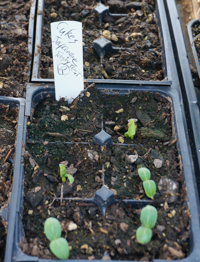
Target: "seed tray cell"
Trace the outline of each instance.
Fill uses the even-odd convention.
[[[144,6],[138,9],[133,7],[128,13],[120,13],[116,14],[111,8],[108,15],[102,14],[99,10],[92,12],[96,2],[90,5],[86,5],[83,10],[84,16],[81,11],[77,11],[78,18],[75,11],[68,16],[66,14],[70,13],[68,9],[60,6],[60,11],[63,15],[62,17],[58,16],[55,19],[50,17],[51,12],[47,10],[48,5],[56,9],[54,5],[47,4],[40,0],[38,4],[38,13],[36,21],[36,35],[35,48],[32,71],[32,81],[47,82],[54,82],[52,53],[50,41],[50,22],[65,20],[70,20],[81,21],[83,25],[83,35],[84,79],[90,82],[93,79],[103,79],[107,81],[110,79],[121,81],[139,80],[144,81],[148,80],[158,82],[162,81],[163,86],[167,81],[164,80],[171,80],[171,74],[174,70],[170,70],[171,43],[168,37],[168,28],[166,24],[166,17],[164,11],[163,4],[158,0],[152,8],[146,10]],[[96,48],[101,50],[97,52],[94,49],[94,41],[96,41],[95,45],[99,45],[99,37],[103,37],[105,40],[110,42],[110,47],[106,48],[105,46]],[[107,4],[101,3],[97,5],[103,5],[106,10]],[[44,19],[42,19],[41,14],[44,10]],[[150,25],[150,29],[146,27],[146,23]],[[112,5],[112,1],[109,3]]]

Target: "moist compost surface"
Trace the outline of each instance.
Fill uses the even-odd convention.
[[[12,0],[8,1],[1,1],[0,6],[0,14],[1,18],[0,25],[1,30],[0,31],[0,95],[6,96],[17,97],[22,97],[24,91],[25,85],[28,81],[30,55],[28,53],[28,30],[29,14],[32,0]]]
[[[15,144],[16,140],[16,130],[18,122],[17,123],[18,117],[18,109],[15,107],[10,107],[9,105],[5,105],[0,103],[0,207],[1,211],[8,208],[8,204],[10,199],[12,187],[14,167]],[[6,241],[7,225],[2,216],[0,218],[0,261],[3,261],[4,257],[4,253]]]
[[[125,2],[119,1],[110,1],[103,3],[108,7],[113,16],[105,16],[102,20],[94,9],[97,4],[95,1],[81,1],[81,5],[78,1],[69,1],[64,3],[46,0],[44,3],[44,13],[42,39],[41,53],[40,74],[40,78],[53,78],[53,67],[50,25],[51,22],[69,20],[82,22],[83,32],[83,46],[84,68],[84,75],[85,79],[115,79],[138,80],[163,80],[162,55],[162,45],[159,33],[155,11],[155,2],[151,0],[142,3],[137,1],[135,5],[130,1]],[[116,52],[107,54],[100,58],[93,49],[93,41],[102,35],[112,42],[112,46],[119,49]],[[138,7],[139,2],[141,5]]]
[[[63,235],[68,241],[71,249],[69,258],[99,259],[104,258],[124,260],[152,260],[156,258],[167,259],[180,259],[188,256],[190,232],[189,234],[190,216],[189,211],[186,205],[187,197],[180,157],[177,150],[175,137],[173,131],[173,112],[169,98],[160,95],[156,93],[134,91],[124,95],[119,95],[115,92],[104,90],[104,94],[96,88],[92,83],[88,89],[70,105],[66,102],[48,98],[36,107],[32,121],[28,121],[27,143],[25,157],[25,179],[24,186],[25,190],[23,224],[25,233],[25,237],[20,245],[23,252],[35,256],[50,258],[54,258],[48,248],[49,244],[43,233],[44,221],[51,216],[56,217],[60,220],[63,230]],[[142,182],[138,176],[137,169],[142,166],[148,167],[151,172],[151,178],[156,182],[157,191],[152,203],[158,209],[158,220],[153,232],[153,237],[149,245],[139,245],[136,239],[136,230],[141,225],[140,218],[141,207],[135,208],[129,204],[123,205],[122,200],[152,201],[146,195],[143,189]],[[109,188],[113,193],[117,203],[107,207],[105,218],[100,210],[92,201],[88,202],[103,185]],[[108,147],[93,144],[94,135],[100,132],[102,128],[112,136],[113,145]],[[73,175],[75,180],[73,184],[66,181],[63,185],[63,198],[60,198],[62,185],[59,170],[60,162],[65,165],[69,174]],[[132,141],[123,135],[127,130],[128,119],[138,119],[136,134]],[[166,185],[162,187],[162,182],[169,180],[171,184],[178,185],[179,191],[166,190]],[[126,156],[136,155],[136,162],[131,162]],[[72,221],[76,226],[72,231],[67,228]],[[157,160],[160,165],[156,164]]]

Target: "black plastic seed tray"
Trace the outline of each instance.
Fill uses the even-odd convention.
[[[0,211],[0,215],[7,223],[6,222],[8,229],[7,238],[12,239],[13,239],[14,235],[14,223],[16,215],[17,205],[17,198],[19,194],[18,188],[21,183],[21,155],[23,143],[23,132],[25,103],[24,99],[8,97],[4,97],[0,96],[0,105],[4,107],[5,106],[9,106],[9,109],[15,108],[18,113],[17,120],[17,130],[15,139],[14,158],[14,159],[8,156],[7,161],[13,165],[14,165],[13,172],[13,176],[12,178],[13,182],[12,191],[9,202],[7,204],[7,208],[3,207]],[[9,135],[11,140],[12,133],[9,131],[10,133],[6,134]]]
[[[200,116],[199,103],[200,101],[198,97],[198,93],[196,93],[188,60],[183,37],[176,7],[175,1],[166,1],[166,5],[168,12],[169,25],[171,28],[171,36],[174,40],[174,46],[173,44],[174,51],[178,72],[181,90],[183,97],[183,103],[185,107],[185,111],[188,128],[188,132],[190,140],[192,155],[194,161],[194,165],[196,177],[196,181],[198,188],[199,193],[200,191],[200,175],[199,177],[200,169]],[[197,65],[197,70],[199,70],[199,64],[195,48],[195,44],[193,42],[192,47]],[[188,27],[191,28],[199,22],[196,20],[194,20],[189,23]],[[192,43],[192,34],[190,29],[189,32],[190,40]]]
[[[181,161],[184,174],[185,182],[187,188],[188,202],[186,204],[189,208],[191,214],[190,237],[190,251],[189,256],[179,261],[199,261],[200,255],[199,251],[200,239],[200,230],[198,210],[199,210],[195,176],[190,156],[190,150],[185,131],[184,122],[182,112],[180,105],[181,102],[177,91],[168,86],[163,90],[162,86],[141,86],[133,84],[132,85],[114,84],[105,84],[102,80],[102,83],[96,83],[99,90],[105,91],[109,94],[117,93],[120,95],[124,95],[131,91],[143,92],[147,91],[167,97],[171,101],[173,116],[172,126],[173,124],[174,139],[177,139],[177,146]],[[13,216],[12,224],[8,229],[8,241],[5,259],[6,262],[13,261],[58,261],[58,260],[41,259],[35,256],[30,256],[23,253],[20,249],[19,245],[24,235],[22,219],[23,217],[23,186],[24,188],[23,179],[24,175],[22,165],[21,168],[21,172],[18,181],[15,181],[18,190],[16,192],[15,198],[11,204]],[[25,116],[31,119],[34,115],[34,110],[37,104],[43,101],[48,97],[54,97],[55,93],[54,84],[38,85],[28,84],[27,89],[26,107]],[[100,190],[98,190],[93,198],[89,199],[84,199],[84,201],[96,203],[102,211],[104,213],[107,206],[117,201],[114,197],[112,192],[108,188],[103,186]],[[150,202],[130,200],[124,200],[125,205],[126,204],[135,206],[135,204],[141,206],[145,205]],[[26,135],[26,122],[25,120],[24,130],[21,134],[21,137]],[[18,158],[22,158],[22,154],[19,154]],[[70,259],[70,261],[77,261],[77,259]],[[167,261],[160,259],[156,259],[157,261]],[[71,201],[74,199],[67,199]],[[99,261],[96,258],[95,261]]]
[[[193,54],[193,55],[195,62],[199,77],[200,77],[200,67],[199,60],[195,44],[195,36],[194,38],[192,30],[195,26],[199,26],[200,24],[200,23],[198,19],[193,19],[195,20],[191,20],[188,24],[187,26],[188,30],[188,33],[189,37],[192,50]]]
[[[145,80],[139,81],[145,84],[149,84],[150,81],[152,85],[156,85],[160,83],[164,86],[169,84],[173,77],[173,63],[172,46],[170,37],[163,1],[159,0],[156,0],[156,13],[156,18],[159,29],[160,38],[162,43],[162,65],[161,69],[163,69],[164,73],[162,80],[151,81],[149,80]],[[35,19],[36,25],[35,30],[34,53],[32,67],[32,75],[31,82],[54,82],[53,78],[47,76],[45,78],[41,76],[40,67],[42,49],[42,40],[43,20],[44,6],[45,4],[43,0],[39,0],[37,6],[37,15]],[[108,40],[102,36],[99,29],[99,37],[101,38],[94,39],[93,45],[84,47],[84,52],[92,48],[99,54],[99,64],[101,64],[101,55],[108,53],[108,60],[109,58],[109,53],[118,52],[119,49],[126,52],[131,52],[129,48],[124,48],[123,44],[116,47]],[[124,17],[128,14],[112,14],[106,5],[106,4],[99,3],[96,8],[94,12],[95,14],[100,16],[102,19],[106,16],[115,17]],[[110,79],[108,79],[101,71],[100,76],[96,77],[85,77],[85,81],[90,82],[94,79],[101,82],[102,78],[104,78],[105,83],[109,83]],[[116,80],[120,83],[130,83],[131,78],[118,77]],[[134,64],[131,63],[131,55],[129,60],[130,68],[134,68]],[[136,84],[140,82],[133,79]],[[129,66],[124,65],[124,70]],[[136,7],[135,5],[135,10],[142,7]],[[149,46],[147,50],[151,49]],[[154,17],[155,13],[152,13]],[[94,6],[96,4],[94,1]],[[83,34],[85,33],[83,30]]]

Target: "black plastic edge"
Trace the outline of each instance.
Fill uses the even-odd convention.
[[[17,133],[15,150],[14,167],[13,184],[11,196],[9,205],[8,222],[7,237],[5,255],[4,261],[11,261],[11,251],[13,248],[13,244],[15,225],[16,211],[17,211],[16,207],[19,200],[18,198],[21,184],[19,183],[21,174],[20,170],[21,166],[21,162],[22,158],[21,153],[23,145],[23,137],[24,121],[25,101],[23,98],[1,97],[0,98],[0,102],[9,104],[18,105],[19,107],[18,122]]]
[[[105,80],[105,83],[111,83],[118,82],[124,84],[136,83],[140,83],[141,85],[145,85],[150,82],[152,86],[153,85],[161,85],[166,86],[170,85],[173,77],[173,71],[171,67],[171,62],[173,59],[171,42],[169,36],[169,32],[166,15],[164,10],[163,1],[161,0],[156,0],[156,13],[157,17],[156,17],[158,24],[162,43],[163,55],[163,65],[165,74],[165,79],[161,81],[147,81],[127,80],[108,80],[110,79],[100,80],[101,82]],[[54,79],[43,78],[39,78],[40,53],[41,55],[40,48],[42,45],[42,33],[43,16],[42,16],[44,8],[44,0],[38,0],[38,5],[36,19],[35,33],[36,32],[35,38],[34,51],[32,67],[31,74],[31,81],[29,82],[36,83],[54,83]],[[85,79],[84,82],[98,82],[98,79]]]
[[[194,40],[193,36],[192,29],[196,24],[199,24],[200,26],[200,22],[199,19],[194,19],[190,21],[187,26],[189,39],[190,41],[191,47],[193,54],[193,55],[195,62],[198,73],[199,79],[200,77],[200,66],[198,56],[196,49]]]
[[[192,155],[194,164],[194,168],[196,176],[196,182],[198,189],[200,195],[200,113],[193,81],[188,60],[180,23],[176,7],[174,0],[166,0],[166,4],[168,9],[169,15],[169,23],[171,23],[171,30],[174,50],[177,67],[178,75],[183,98],[183,102],[185,107],[187,125],[188,127],[188,133],[190,141],[189,142],[191,146]]]
[[[191,250],[189,256],[179,261],[182,262],[182,261],[187,262],[199,261],[200,256],[200,252],[199,248],[200,244],[200,228],[198,208],[198,203],[197,192],[195,184],[195,177],[190,159],[190,150],[188,142],[187,142],[182,113],[182,110],[180,106],[180,97],[177,91],[173,88],[168,87],[164,90],[161,88],[148,86],[144,87],[136,86],[138,87],[128,87],[121,89],[120,86],[116,85],[113,87],[111,84],[110,89],[118,91],[122,90],[121,91],[122,94],[128,91],[132,91],[133,90],[142,92],[145,91],[155,92],[165,96],[171,98],[173,111],[174,115],[174,119],[175,135],[178,140],[177,144],[181,157],[187,190],[188,198],[188,205],[190,209],[191,215],[191,241],[192,245]],[[14,249],[12,253],[13,257],[12,261],[22,261],[27,262],[36,261],[47,262],[51,261],[55,262],[60,260],[40,259],[36,257],[29,256],[22,253],[18,246],[19,236],[23,236],[22,229],[22,225],[21,220],[22,214],[18,213],[16,218],[15,237]],[[49,87],[42,85],[38,87],[34,86],[35,90],[30,92],[29,99],[38,102],[44,98],[43,94],[47,95],[49,89],[51,95],[55,91],[53,84]],[[101,86],[99,84],[98,89],[105,89],[105,85]],[[159,262],[163,262],[167,260],[158,259],[160,260],[155,259],[155,261]],[[22,197],[17,201],[21,201],[20,205],[23,206],[23,201]],[[68,260],[72,262],[77,262],[77,260],[73,259]],[[29,106],[33,103],[29,102]],[[23,186],[22,182],[20,190]],[[6,262],[10,262],[10,260],[6,260]],[[112,261],[117,262],[117,259]],[[86,259],[81,261],[87,261]],[[22,206],[20,209],[22,210]],[[93,260],[96,261],[100,260]]]
[[[187,58],[187,54],[183,37],[180,23],[176,7],[175,0],[165,0],[167,11],[168,9],[169,22],[171,29],[171,37],[173,41],[174,52],[176,61],[179,79],[182,93],[183,97],[183,102],[185,107],[186,117],[188,128],[188,133],[190,141],[187,142],[191,144],[191,153],[193,160],[195,176],[195,182],[199,192],[200,188],[200,126],[200,115],[199,108],[197,103],[197,99],[193,82],[188,60]],[[195,251],[191,256],[191,261],[199,261],[200,256],[198,252],[195,257]],[[196,240],[199,241],[200,236],[198,235],[194,242],[194,250],[197,249]],[[198,213],[200,209],[199,200],[199,195],[197,201],[198,204],[197,209]],[[199,216],[197,220],[195,223],[199,223]]]
[[[36,14],[37,0],[32,0],[30,10],[29,24],[28,31],[28,51],[31,58],[29,65],[30,66],[29,75],[29,83],[31,80],[33,64],[34,45],[35,41],[35,34],[36,18],[35,20]]]

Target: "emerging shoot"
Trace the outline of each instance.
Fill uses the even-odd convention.
[[[67,175],[66,168],[63,164],[59,164],[60,171],[60,175],[62,179],[63,184],[65,181],[66,183],[66,176],[72,185],[74,181],[74,177],[72,175],[68,174]]]
[[[125,137],[132,139],[130,140],[133,140],[136,133],[136,126],[133,118],[128,124],[128,130],[125,134],[124,133]]]
[[[152,229],[155,225],[157,221],[157,210],[154,206],[148,205],[142,209],[140,217],[140,220],[142,224],[142,226],[141,226],[137,229],[136,234],[137,241],[141,244],[146,244],[150,242],[152,237]]]

